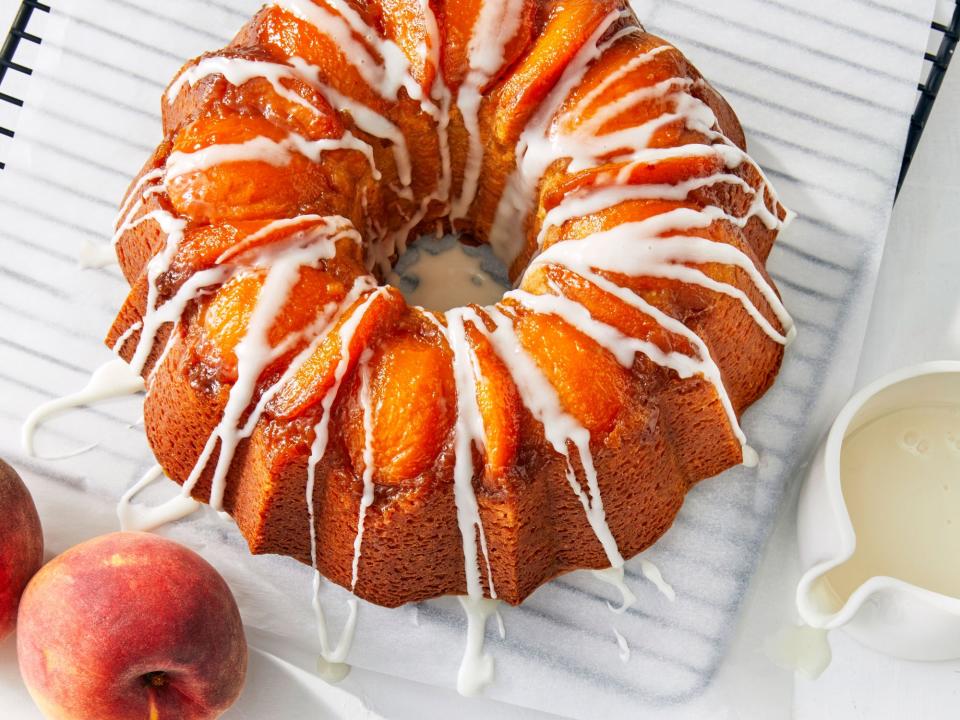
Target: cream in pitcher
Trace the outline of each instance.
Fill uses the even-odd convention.
[[[898,371],[860,392],[844,407],[813,464],[800,498],[798,525],[801,558],[807,570],[797,588],[797,605],[804,622],[813,628],[832,629],[842,626],[862,643],[881,651],[911,659],[932,660],[960,657],[960,391],[960,362],[938,362]]]
[[[826,580],[840,601],[845,601],[863,582],[876,575],[890,576],[936,592],[960,597],[960,405],[925,405],[895,411],[870,422],[847,437],[842,448],[840,473],[843,496],[857,537],[857,544],[852,558],[826,574]]]

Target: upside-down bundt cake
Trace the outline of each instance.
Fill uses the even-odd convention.
[[[745,148],[743,133],[732,110],[677,49],[646,32],[621,0],[278,0],[260,11],[226,48],[187,63],[164,94],[162,143],[127,193],[116,228],[116,251],[132,290],[107,339],[149,382],[144,424],[162,469],[190,494],[232,514],[253,552],[292,555],[366,600],[389,606],[446,594],[488,595],[518,604],[543,582],[570,569],[618,566],[666,532],[692,484],[752,457],[737,416],[772,384],[793,327],[763,266],[787,213]],[[439,311],[412,306],[384,278],[410,239],[440,229],[492,247],[516,284],[496,305]]]

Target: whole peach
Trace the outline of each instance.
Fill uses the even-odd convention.
[[[18,474],[4,461],[0,460],[0,531],[0,641],[10,634],[16,623],[18,605],[27,583],[42,565],[43,557],[43,540],[41,524],[32,497]]]
[[[247,647],[238,607],[225,581],[212,566],[191,550],[172,541],[145,533],[115,533],[92,539],[65,552],[46,565],[29,584],[21,602],[18,633],[18,654],[21,672],[32,697],[47,717],[65,720],[196,720],[219,717],[239,696],[246,676]]]

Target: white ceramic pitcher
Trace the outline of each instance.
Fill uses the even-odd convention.
[[[867,387],[852,398],[840,413],[811,466],[799,499],[798,520],[799,551],[805,572],[798,585],[796,599],[798,610],[805,623],[815,628],[830,629],[841,627],[862,643],[884,653],[915,660],[942,660],[960,657],[960,598],[944,595],[892,577],[876,576],[868,579],[853,592],[845,602],[840,602],[827,583],[825,574],[852,558],[857,541],[841,488],[840,467],[841,448],[846,437],[870,421],[899,409],[927,404],[960,403],[960,362],[943,361],[928,363],[894,372]]]

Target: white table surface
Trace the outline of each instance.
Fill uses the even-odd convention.
[[[818,681],[808,681],[773,666],[762,650],[765,639],[795,618],[792,595],[800,572],[796,550],[793,491],[786,502],[747,601],[735,641],[715,683],[731,708],[726,717],[750,719],[844,720],[858,718],[881,720],[915,717],[930,720],[954,718],[960,713],[960,661],[944,663],[914,663],[887,658],[865,649],[839,631],[832,633],[833,663]],[[949,72],[894,214],[859,370],[858,387],[895,368],[927,360],[960,358],[960,232],[956,221],[960,198],[960,70]],[[282,717],[289,720],[302,717],[358,717],[360,711],[343,690],[362,698],[371,711],[386,718],[429,720],[433,718],[547,718],[542,714],[516,710],[486,700],[464,700],[449,692],[358,670],[337,690],[260,652],[252,653],[249,688],[228,719]],[[18,720],[40,718],[19,680],[13,638],[0,643],[0,718]],[[0,28],[8,28],[19,0],[0,0]],[[103,518],[103,532],[113,529],[113,518]],[[41,508],[42,516],[56,509]]]

